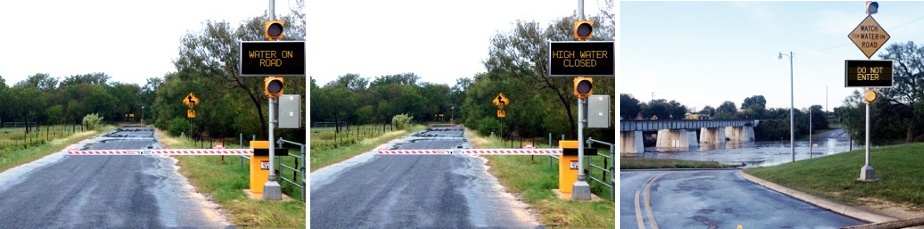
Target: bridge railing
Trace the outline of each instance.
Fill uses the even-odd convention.
[[[689,129],[710,128],[714,128],[732,126],[736,127],[745,126],[756,126],[757,122],[754,120],[620,120],[620,131],[655,131],[663,129]]]

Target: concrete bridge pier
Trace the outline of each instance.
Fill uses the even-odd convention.
[[[702,127],[700,133],[700,143],[705,144],[724,144],[726,139],[725,134],[725,128],[714,128]]]
[[[668,129],[662,129],[658,130],[656,146],[658,148],[687,148],[691,147],[698,146],[698,142],[697,137],[695,131],[689,131],[685,129],[672,130]]]
[[[644,153],[643,135],[642,131],[620,131],[620,137],[621,141],[620,150],[621,153]]]
[[[725,129],[725,135],[730,141],[741,142],[754,142],[754,131],[753,126],[726,126]]]

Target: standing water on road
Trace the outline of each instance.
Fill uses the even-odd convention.
[[[622,157],[673,159],[703,161],[715,161],[723,164],[736,165],[744,165],[744,167],[760,167],[777,165],[793,161],[788,139],[781,141],[768,141],[739,143],[733,142],[727,142],[723,144],[705,144],[687,149],[658,149],[654,147],[646,147],[644,153],[634,154],[622,154]],[[846,152],[851,150],[850,142],[843,129],[835,129],[813,137],[811,155],[808,140],[795,141],[795,160],[802,160]],[[853,145],[852,150],[862,149],[862,146]]]

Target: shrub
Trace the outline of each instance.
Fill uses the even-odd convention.
[[[100,125],[102,121],[102,117],[101,117],[96,113],[92,113],[94,114],[89,114],[84,117],[82,123],[86,130],[94,130]]]
[[[401,114],[399,115],[395,115],[392,120],[392,124],[394,125],[396,129],[401,130],[405,129],[406,128],[410,125],[410,122],[413,117],[406,114]]]
[[[495,118],[491,117],[486,117],[481,119],[478,123],[477,128],[478,133],[484,136],[488,136],[490,135],[492,131],[496,132],[500,131],[501,127],[502,127],[500,122]]]
[[[188,120],[182,118],[176,117],[178,118],[171,119],[168,123],[168,133],[173,136],[178,136],[182,133],[185,132],[189,132],[193,126],[189,122]],[[186,133],[187,135],[190,133]]]

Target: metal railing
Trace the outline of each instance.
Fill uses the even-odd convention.
[[[611,198],[615,200],[615,172],[616,168],[615,153],[615,145],[611,143],[601,141],[588,138],[586,141],[586,147],[591,147],[592,143],[604,144],[610,146],[609,155],[603,154],[596,155],[604,158],[603,165],[595,164],[585,156],[585,162],[590,166],[587,167],[587,177],[589,177],[591,181],[596,182],[610,189]],[[553,158],[556,160],[560,160],[559,156],[549,155],[549,166],[553,168]],[[593,176],[594,169],[600,170],[601,180]],[[549,148],[553,148],[553,146],[550,132],[549,137]],[[562,135],[560,139],[564,140],[564,135]]]
[[[602,166],[598,164],[594,164],[592,160],[586,160],[590,166],[588,169],[588,174],[587,174],[591,181],[594,181],[606,187],[610,188],[611,197],[615,200],[615,156],[615,144],[596,140],[592,138],[588,138],[586,141],[586,146],[591,147],[593,143],[609,145],[610,149],[610,155],[602,154],[596,155],[604,158]],[[593,176],[594,169],[597,169],[601,171],[601,176],[602,180],[597,178]],[[608,178],[607,174],[611,175]]]
[[[278,148],[282,148],[284,144],[298,145],[300,149],[299,153],[293,154],[290,150],[287,156],[294,157],[294,164],[291,166],[286,164],[281,160],[274,160],[279,163],[280,172],[278,178],[283,181],[287,182],[297,187],[301,190],[301,199],[306,202],[306,166],[307,162],[306,157],[306,148],[305,144],[290,141],[280,138],[277,140]],[[286,169],[292,171],[291,178],[287,178],[281,170]],[[283,156],[285,155],[276,155],[276,157]],[[302,161],[301,165],[298,161]]]
[[[288,155],[275,155],[278,158],[274,160],[278,164],[277,168],[279,168],[278,178],[283,181],[292,184],[300,189],[301,198],[303,201],[307,201],[306,194],[306,177],[307,171],[306,148],[305,144],[290,141],[280,138],[276,141],[277,145],[277,148],[281,148],[285,144],[290,144],[299,146],[299,153],[293,153],[289,151]],[[283,162],[283,160],[278,159],[281,156],[290,156],[294,158],[293,166],[288,165]],[[240,166],[244,167],[245,158],[248,162],[251,157],[242,155],[240,158]],[[283,168],[292,171],[291,176],[287,178],[282,172]],[[239,145],[241,148],[245,147],[243,143],[243,134],[241,134]],[[252,140],[256,139],[256,135],[252,135]]]

